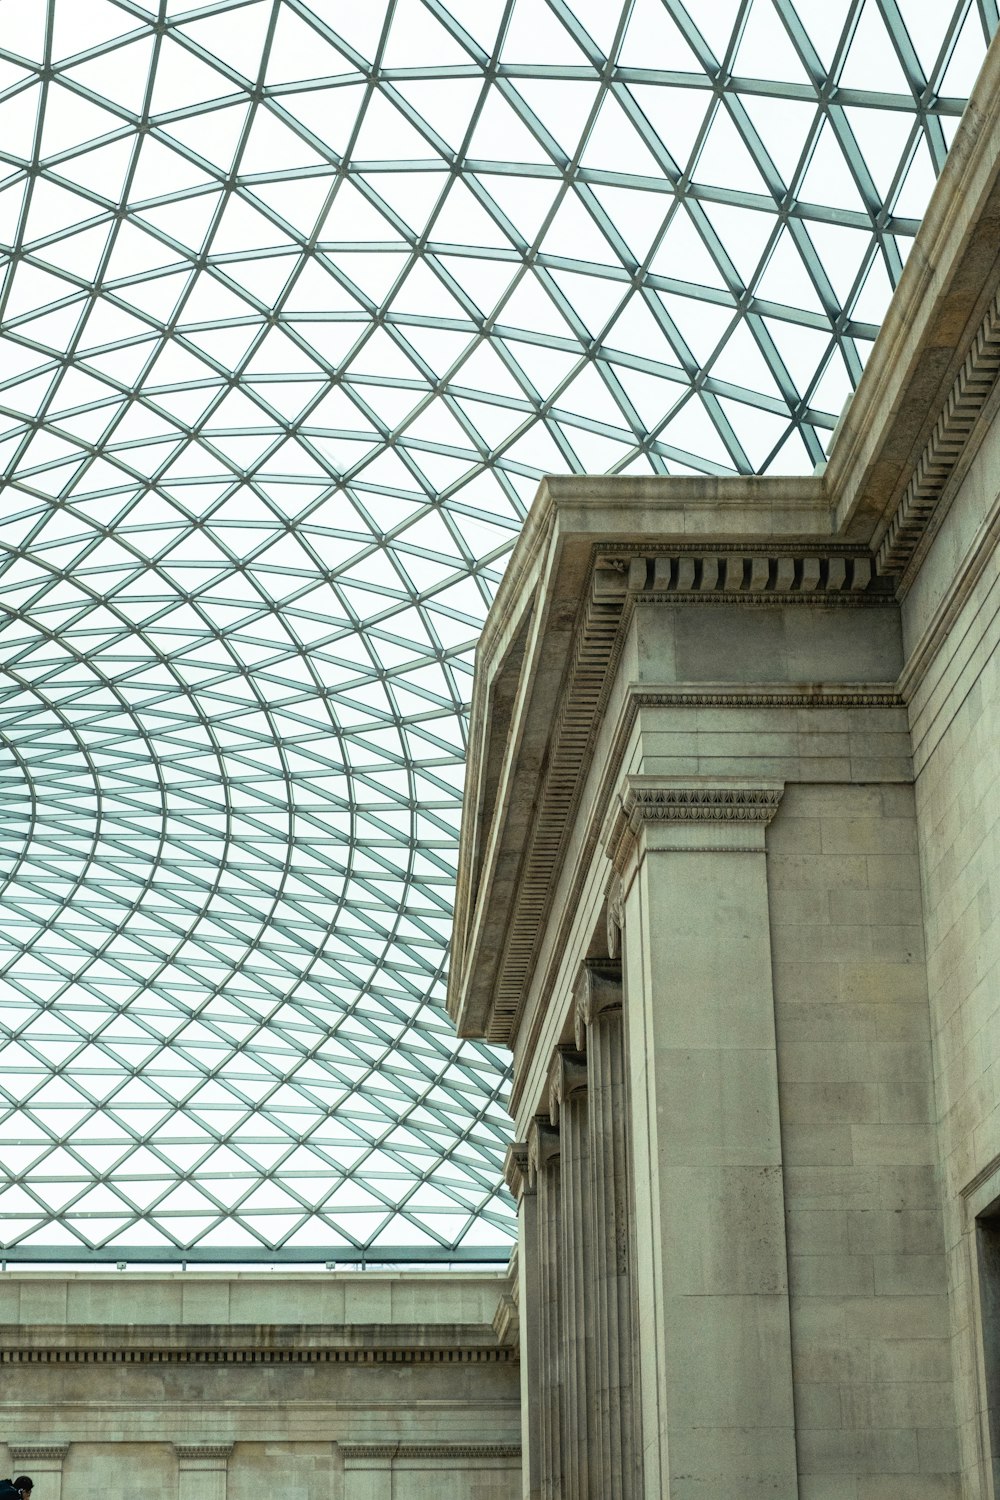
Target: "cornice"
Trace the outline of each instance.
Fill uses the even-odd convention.
[[[912,574],[911,565],[932,522],[939,519],[936,514],[948,483],[960,461],[974,426],[994,390],[1000,370],[1000,290],[988,307],[928,440],[921,453],[901,499],[882,536],[876,557],[880,573],[904,574],[904,589]]]

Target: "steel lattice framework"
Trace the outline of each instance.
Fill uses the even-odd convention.
[[[503,1062],[485,1046],[457,1043],[441,1007],[463,771],[464,722],[475,637],[539,476],[546,472],[719,473],[812,470],[866,357],[998,15],[995,0],[390,0],[0,0],[0,456],[5,482],[0,528],[0,1216],[8,1255],[451,1257],[503,1253],[515,1226],[499,1182],[506,1134]]]

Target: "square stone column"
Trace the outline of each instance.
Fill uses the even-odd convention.
[[[764,832],[780,801],[782,785],[634,777],[626,778],[605,842],[620,885],[608,904],[621,912],[625,1003],[634,1160],[640,1394],[645,1497],[657,1500],[798,1500],[782,1164]]]
[[[61,1491],[64,1460],[69,1448],[69,1444],[29,1445],[10,1443],[10,1451],[12,1468],[11,1477],[26,1474],[34,1480],[35,1486],[34,1494],[41,1500],[61,1500]]]
[[[228,1463],[234,1444],[175,1444],[174,1447],[178,1461],[178,1500],[226,1500]]]
[[[593,1215],[591,1196],[586,1064],[584,1058],[572,1048],[559,1047],[553,1060],[549,1092],[550,1120],[559,1129],[561,1194],[560,1252],[560,1293],[563,1367],[562,1442],[564,1500],[587,1500],[597,1491],[590,1470],[590,1436],[593,1425],[592,1245]]]

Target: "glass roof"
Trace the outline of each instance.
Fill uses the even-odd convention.
[[[627,0],[220,0],[0,0],[0,239],[6,255],[0,307],[0,874],[0,1214],[9,1257],[60,1253],[477,1257],[509,1246],[515,1221],[499,1180],[507,1136],[504,1061],[483,1045],[457,1042],[442,1008],[474,641],[539,477],[546,472],[668,473],[811,472],[864,363],[997,18],[995,0]]]

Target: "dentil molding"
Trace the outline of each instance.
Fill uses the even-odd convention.
[[[520,1459],[521,1447],[517,1444],[427,1444],[399,1442],[378,1444],[362,1444],[340,1443],[338,1448],[346,1460],[458,1460],[481,1459]]]

